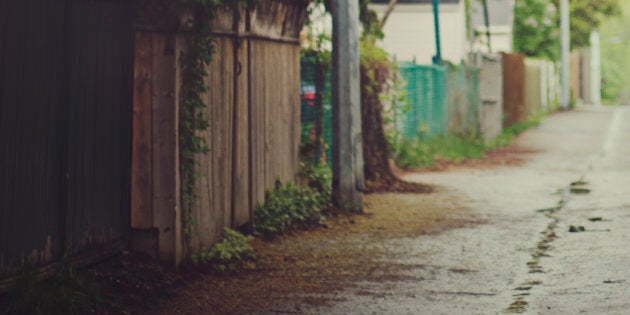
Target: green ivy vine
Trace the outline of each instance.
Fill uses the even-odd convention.
[[[181,98],[179,112],[179,163],[181,178],[181,197],[182,217],[185,224],[184,230],[186,237],[191,237],[196,231],[197,224],[192,215],[192,210],[197,197],[196,180],[204,175],[197,171],[200,162],[196,159],[201,155],[206,154],[211,150],[202,134],[211,127],[206,115],[207,104],[203,101],[203,96],[208,90],[206,83],[207,69],[215,52],[215,42],[211,28],[212,20],[216,18],[218,14],[231,13],[235,19],[240,19],[242,10],[251,10],[262,0],[180,0],[179,11],[188,13],[189,19],[184,23],[183,28],[188,35],[186,49],[182,53],[179,60],[182,72]],[[296,0],[304,5],[321,2],[323,0]]]
[[[252,8],[258,0],[181,0],[183,11],[190,13],[190,17],[183,25],[184,31],[188,34],[186,50],[182,52],[179,62],[182,70],[181,100],[179,111],[179,132],[181,187],[181,194],[182,214],[185,224],[184,233],[189,238],[195,231],[196,223],[192,215],[192,209],[197,198],[196,180],[203,175],[196,171],[199,162],[197,159],[200,154],[207,154],[210,150],[202,133],[210,128],[210,123],[206,117],[206,105],[202,97],[208,90],[206,83],[207,69],[215,52],[215,42],[211,27],[211,21],[222,12],[232,12],[235,18],[240,18],[240,8]]]

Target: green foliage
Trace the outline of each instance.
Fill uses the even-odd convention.
[[[371,3],[371,0],[359,0],[359,20],[362,24],[363,28],[362,38],[366,39],[367,38],[374,40],[377,39],[382,39],[384,36],[377,13],[369,8],[369,4]],[[312,0],[311,3],[323,3],[325,6],[327,12],[332,12],[332,0]]]
[[[469,138],[458,136],[437,136],[424,140],[420,137],[413,139],[403,139],[400,144],[395,147],[396,151],[395,153],[397,165],[406,168],[412,167],[419,168],[431,167],[435,165],[436,159],[448,161],[460,162],[467,159],[479,159],[484,157],[485,147],[482,140],[473,138]]]
[[[539,115],[531,118],[523,122],[517,122],[510,126],[503,129],[502,134],[493,140],[486,144],[486,149],[495,149],[502,146],[506,146],[510,144],[515,137],[526,130],[532,127],[538,126],[543,116]]]
[[[501,135],[491,141],[485,143],[480,139],[473,137],[451,136],[439,136],[430,138],[425,140],[422,136],[414,139],[403,139],[394,143],[391,147],[397,165],[404,168],[423,168],[435,166],[436,158],[447,161],[460,162],[469,159],[479,159],[483,158],[486,150],[494,150],[499,147],[509,145],[517,135],[530,128],[539,125],[542,115],[538,115],[526,121],[516,123],[504,129]]]
[[[630,100],[630,63],[627,61],[630,60],[630,1],[621,1],[621,14],[605,20],[600,27],[601,39],[602,92],[602,98],[605,103],[610,104],[627,104]]]
[[[182,71],[181,98],[179,112],[179,138],[180,154],[179,158],[181,178],[181,188],[182,208],[186,224],[185,232],[188,237],[193,233],[195,223],[190,214],[192,207],[197,196],[196,181],[201,175],[195,170],[198,165],[197,154],[207,154],[210,150],[202,133],[210,128],[210,124],[205,114],[206,105],[201,97],[209,90],[205,80],[208,75],[206,70],[212,59],[215,49],[215,44],[209,22],[222,12],[232,12],[235,19],[239,19],[240,8],[250,9],[254,6],[259,0],[181,0],[180,10],[191,13],[189,19],[185,21],[184,28],[188,33],[186,51],[182,52],[179,60]]]
[[[360,15],[359,19],[363,26],[362,38],[375,40],[376,39],[383,39],[384,35],[377,13],[373,10],[369,9],[369,5],[371,2],[371,0],[359,0]]]
[[[588,46],[590,43],[590,34],[593,29],[597,29],[600,25],[607,17],[619,14],[620,10],[620,5],[619,0],[570,0],[570,28],[571,46],[574,48]],[[552,0],[558,9],[559,7],[559,0]]]
[[[264,204],[257,206],[254,211],[254,231],[256,234],[268,237],[277,234],[282,234],[294,228],[306,229],[321,224],[325,218],[322,211],[329,203],[329,196],[309,187],[302,187],[289,182],[284,186],[278,181],[275,189],[266,192]]]
[[[361,64],[365,65],[370,64],[378,64],[388,66],[393,66],[393,64],[388,53],[383,49],[376,45],[375,41],[366,39],[360,41],[359,46],[360,56],[360,60]]]
[[[254,261],[257,257],[255,252],[251,245],[253,238],[252,236],[246,236],[237,231],[233,230],[229,228],[225,228],[223,232],[223,240],[214,246],[210,251],[202,252],[192,257],[193,263],[209,263],[219,272],[234,271],[241,267],[246,263],[250,261]]]
[[[514,20],[514,50],[530,56],[557,60],[559,56],[559,0],[518,0],[516,4]],[[570,0],[570,32],[572,48],[588,46],[590,42],[590,34],[593,29],[597,29],[602,22],[608,17],[619,13],[619,0]]]
[[[300,177],[302,182],[307,186],[322,195],[321,198],[326,200],[330,198],[332,191],[332,173],[331,169],[325,166],[308,163],[302,163],[300,173]]]
[[[546,58],[552,60],[558,60],[560,47],[558,23],[559,19],[558,13],[556,7],[548,0],[521,0],[516,2],[514,21],[514,50],[525,54],[528,56]]]
[[[24,270],[18,275],[15,286],[8,294],[7,299],[8,303],[5,305],[0,305],[0,313],[7,314],[78,314],[87,313],[95,309],[101,301],[101,295],[99,287],[93,282],[86,279],[67,263],[62,262],[52,277],[45,281],[39,281],[36,276],[34,270]]]

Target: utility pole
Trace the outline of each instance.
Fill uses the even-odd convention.
[[[600,36],[598,30],[592,30],[590,37],[591,49],[591,55],[590,66],[591,80],[590,85],[591,89],[590,93],[591,97],[591,105],[601,105],[601,59],[600,40]]]
[[[570,79],[570,62],[569,58],[570,46],[569,7],[569,0],[560,0],[561,46],[561,108],[564,110],[568,109],[571,97],[569,85]]]
[[[359,17],[358,0],[332,0],[333,33],[332,69],[333,137],[332,157],[333,161],[333,191],[332,200],[337,206],[350,207],[359,212],[363,212],[363,196],[362,192],[365,188],[364,177],[363,152],[361,126],[361,105],[359,52],[358,48],[359,34]]]

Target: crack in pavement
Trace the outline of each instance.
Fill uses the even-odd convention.
[[[531,254],[531,259],[526,263],[529,274],[543,273],[545,272],[541,264],[541,258],[551,256],[547,253],[552,249],[551,243],[557,238],[556,229],[560,219],[555,215],[567,205],[570,198],[570,189],[571,185],[559,190],[561,193],[561,198],[558,202],[558,206],[537,210],[537,212],[545,215],[550,221],[545,230],[541,232],[543,236],[536,245]],[[534,287],[542,284],[541,280],[533,280],[522,283],[513,290],[517,292],[513,295],[514,299],[505,311],[508,313],[522,313],[527,310],[528,302],[524,299],[531,294],[522,291],[529,291]]]
[[[546,229],[541,232],[543,236],[534,249],[531,254],[531,259],[526,263],[530,274],[541,273],[545,273],[540,261],[542,257],[549,257],[549,251],[553,249],[551,243],[557,238],[556,229],[560,220],[556,214],[568,205],[571,195],[585,195],[591,192],[585,179],[586,173],[593,171],[597,162],[611,152],[614,144],[613,140],[617,134],[621,129],[621,117],[625,111],[616,111],[614,114],[601,150],[599,154],[595,155],[588,163],[579,180],[573,181],[567,186],[558,190],[560,197],[557,206],[538,210],[536,211],[545,215],[550,221]],[[530,295],[528,292],[534,287],[542,284],[542,280],[523,283],[515,288],[514,299],[505,311],[508,313],[522,313],[526,311],[528,307],[528,303],[524,298]],[[576,230],[571,232],[582,232],[587,231],[581,226],[578,227],[570,226]],[[590,230],[593,231],[608,231],[606,230]]]

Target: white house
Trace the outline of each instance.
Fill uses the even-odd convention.
[[[436,46],[432,0],[399,0],[388,18],[383,30],[386,36],[381,44],[384,49],[396,57],[398,61],[415,61],[419,64],[430,64],[436,52]],[[441,40],[441,51],[442,59],[457,63],[467,59],[468,46],[466,20],[466,12],[464,0],[440,0],[439,13]],[[370,6],[381,18],[387,8],[389,0],[373,0]]]
[[[514,8],[515,3],[514,0],[487,0],[488,6],[488,11],[490,35],[490,40],[491,48],[493,53],[500,52],[504,52],[508,53],[513,51],[513,30]],[[471,28],[475,33],[472,51],[488,53],[488,46],[483,6],[482,2],[474,0],[471,3]]]

